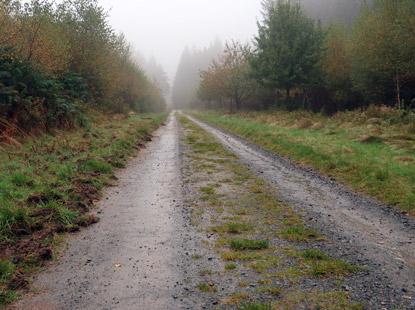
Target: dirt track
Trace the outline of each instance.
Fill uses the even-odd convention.
[[[241,162],[274,186],[284,201],[297,208],[304,214],[311,218],[314,226],[318,227],[333,239],[336,248],[344,248],[345,256],[369,265],[380,272],[379,277],[388,282],[392,281],[394,286],[404,292],[410,292],[415,295],[415,220],[406,216],[406,212],[401,213],[370,198],[352,192],[347,188],[330,179],[317,174],[309,169],[295,167],[292,163],[230,133],[214,127],[194,118],[189,117],[240,158]]]
[[[153,140],[118,176],[119,180],[117,187],[108,189],[98,206],[98,216],[102,219],[99,223],[77,235],[70,240],[68,249],[59,262],[38,278],[34,286],[40,293],[17,304],[15,309],[178,309],[188,309],[182,295],[183,269],[188,263],[186,253],[188,233],[179,207],[182,203],[179,149],[179,131],[177,123],[174,118],[170,118],[167,124],[157,131]]]
[[[188,279],[197,277],[199,271],[222,263],[212,249],[206,248],[200,241],[207,237],[191,226],[191,215],[186,207],[186,199],[194,199],[184,188],[184,177],[182,172],[184,147],[180,145],[180,130],[173,113],[166,124],[156,132],[152,143],[118,175],[119,186],[107,190],[97,209],[101,222],[72,237],[62,259],[39,276],[33,284],[36,291],[11,308],[14,309],[209,309],[217,306],[216,297],[202,295]],[[312,225],[324,232],[333,241],[319,245],[328,254],[366,266],[370,275],[355,278],[353,286],[345,288],[352,294],[367,301],[373,299],[371,309],[380,309],[385,300],[397,300],[408,309],[415,309],[415,302],[402,296],[415,296],[415,221],[371,199],[352,193],[346,188],[303,168],[297,168],[287,161],[267,152],[232,135],[193,119],[197,123],[231,151],[238,155],[242,163],[250,167],[252,171],[275,187],[282,199],[302,212]],[[222,292],[231,292],[236,283],[223,281]],[[191,258],[194,253],[202,254],[203,259],[199,262]]]

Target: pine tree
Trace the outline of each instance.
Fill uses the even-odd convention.
[[[286,99],[289,103],[290,91],[295,87],[303,87],[311,85],[316,80],[318,75],[317,64],[321,56],[321,44],[323,36],[319,25],[316,26],[314,20],[306,16],[298,1],[289,1],[279,0],[273,3],[269,1],[263,2],[266,7],[266,14],[263,22],[258,24],[258,34],[255,38],[255,50],[250,62],[253,70],[253,75],[258,81],[261,84],[272,90],[279,89],[284,89],[286,92]]]

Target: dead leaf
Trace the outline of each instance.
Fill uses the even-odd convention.
[[[209,282],[210,287],[211,286],[214,286],[214,283],[213,282]]]
[[[122,264],[118,263],[116,263],[114,264],[116,268],[118,268],[122,267]]]

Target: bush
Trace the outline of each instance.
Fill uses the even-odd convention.
[[[68,94],[82,87],[79,80],[75,82],[66,78],[62,80],[52,77],[42,72],[42,70],[35,68],[33,64],[16,54],[12,47],[4,48],[0,48],[0,119],[4,121],[0,124],[0,128],[6,136],[14,134],[20,129],[29,131],[34,128],[38,128],[46,130],[56,127],[72,127],[76,124],[81,124],[85,122],[82,114],[74,103],[68,101]],[[76,98],[69,98],[73,100]]]

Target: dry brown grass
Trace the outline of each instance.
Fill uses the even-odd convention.
[[[303,118],[296,122],[296,127],[299,129],[305,129],[309,128],[313,126],[313,121],[312,121],[309,119]]]

